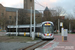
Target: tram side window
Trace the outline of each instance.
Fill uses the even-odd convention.
[[[18,32],[30,32],[30,28],[20,28],[19,27]],[[7,32],[16,32],[16,28],[7,28]]]
[[[25,32],[25,28],[24,29],[23,27],[22,32]]]
[[[8,27],[7,32],[16,32],[16,28],[9,28]]]
[[[8,32],[11,32],[11,28],[8,28]]]
[[[16,32],[16,28],[13,28],[13,32]]]
[[[18,32],[19,30],[19,32],[23,32],[22,29],[23,28],[19,28]]]
[[[40,27],[36,27],[36,32],[41,32],[41,31]]]
[[[19,31],[20,32],[30,32],[30,28],[19,28],[18,32]]]
[[[9,28],[7,28],[7,32],[9,32]]]
[[[30,32],[30,28],[26,28],[25,31],[26,32]]]

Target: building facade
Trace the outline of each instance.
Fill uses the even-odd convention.
[[[24,0],[24,9],[31,9],[31,6],[33,11],[34,9],[34,0]]]
[[[1,28],[1,30],[5,30],[6,27],[7,25],[15,25],[16,24],[16,12],[18,10],[18,14],[21,14],[20,16],[19,21],[22,17],[21,15],[24,15],[24,14],[19,13],[19,11],[23,10],[26,11],[26,14],[29,18],[31,14],[30,12],[31,10],[30,10],[32,6],[32,13],[34,13],[33,9],[34,10],[34,0],[24,0],[24,8],[12,8],[12,7],[5,7],[2,4],[0,4],[0,28]],[[39,12],[37,10],[35,12],[36,13],[36,18],[38,18],[39,19],[40,17],[37,17],[42,15],[39,15]],[[27,19],[27,20],[30,20],[30,19],[27,19],[27,17],[26,16],[23,16],[24,18],[26,18],[26,19],[23,19],[26,20]],[[24,23],[26,23],[26,21]],[[33,17],[33,14],[32,17]],[[18,15],[19,16],[19,15]],[[28,22],[28,21],[27,21]],[[29,21],[30,22],[30,21]]]

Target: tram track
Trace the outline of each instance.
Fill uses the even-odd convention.
[[[35,50],[35,49],[40,47],[49,42],[50,41],[45,41],[41,40],[41,41],[29,46],[25,48],[24,48],[18,50]]]

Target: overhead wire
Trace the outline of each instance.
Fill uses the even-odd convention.
[[[35,3],[45,8],[46,7],[41,4],[36,0],[36,2]]]

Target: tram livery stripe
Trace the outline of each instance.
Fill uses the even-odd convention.
[[[24,36],[26,36],[26,32],[24,32]]]

